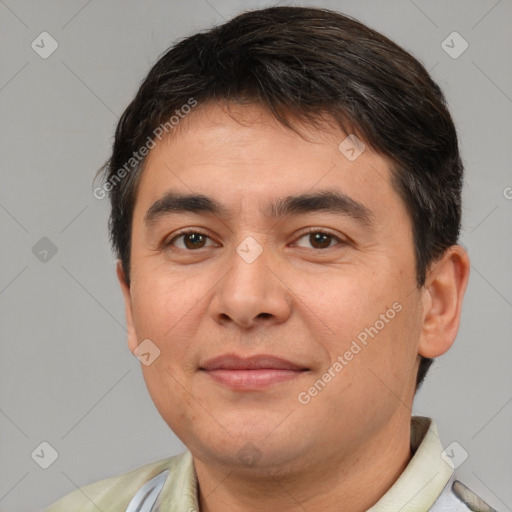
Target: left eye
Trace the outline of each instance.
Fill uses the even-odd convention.
[[[335,236],[329,233],[321,231],[312,231],[300,237],[298,240],[306,239],[309,244],[315,249],[325,249],[331,247],[333,241],[335,242],[342,243],[342,240]]]

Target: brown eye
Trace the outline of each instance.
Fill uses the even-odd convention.
[[[306,239],[311,248],[316,249],[326,249],[331,247],[337,243],[344,243],[339,238],[327,232],[321,231],[312,231],[305,234],[300,237],[299,240]],[[303,245],[297,244],[302,247],[304,247]]]
[[[185,246],[189,249],[194,249],[203,247],[205,242],[205,238],[204,235],[196,233],[192,233],[184,235],[184,242]]]
[[[332,236],[324,233],[314,233],[309,235],[310,239],[310,243],[316,248],[325,248],[329,247],[332,240]]]
[[[211,239],[206,235],[202,233],[194,231],[190,231],[188,232],[182,233],[173,238],[167,245],[172,245],[180,249],[187,250],[195,250],[203,248],[207,245],[207,241]]]

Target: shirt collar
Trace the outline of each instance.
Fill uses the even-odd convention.
[[[443,490],[453,473],[453,469],[441,456],[443,449],[439,438],[436,424],[431,418],[415,416],[411,418],[411,450],[414,454],[405,469],[389,490],[366,512],[416,512],[420,510],[427,510],[432,506]],[[198,483],[191,452],[187,449],[171,471],[172,475],[168,478],[161,494],[161,502],[158,509],[170,512],[199,512],[199,507],[197,495]]]
[[[187,449],[178,459],[176,464],[171,470],[171,474],[167,479],[160,496],[156,512],[162,511],[169,512],[199,512],[198,495],[198,483],[191,452]]]
[[[431,418],[415,416],[411,418],[411,449],[414,454],[405,469],[389,490],[366,512],[416,512],[420,510],[428,510],[434,503],[441,493],[452,475],[454,470],[441,456],[443,449],[438,433],[436,424]]]

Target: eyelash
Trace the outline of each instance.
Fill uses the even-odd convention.
[[[308,230],[302,233],[297,239],[298,241],[305,236],[318,233],[326,235],[337,241],[339,245],[347,245],[347,242],[343,240],[339,237],[328,230],[316,228],[308,228]],[[177,233],[169,242],[164,242],[163,246],[166,247],[170,246],[179,238],[191,234],[196,234],[201,235],[208,238],[212,241],[211,237],[202,231],[197,229],[188,230]],[[313,248],[312,250],[321,251],[325,251],[334,247],[335,247],[336,243],[334,246],[330,246],[326,248],[321,249],[317,249]],[[189,252],[196,252],[193,250],[180,248],[180,249]],[[196,250],[204,249],[202,247]]]

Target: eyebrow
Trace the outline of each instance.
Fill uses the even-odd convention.
[[[365,227],[372,227],[374,222],[374,216],[370,209],[358,201],[339,191],[330,189],[317,191],[317,192],[279,198],[269,205],[265,212],[269,217],[280,218],[290,215],[296,215],[323,211],[348,216],[357,221]],[[144,220],[145,225],[149,227],[165,216],[175,213],[207,213],[226,218],[232,216],[231,211],[216,200],[202,194],[185,194],[172,191],[168,191],[147,210]]]

